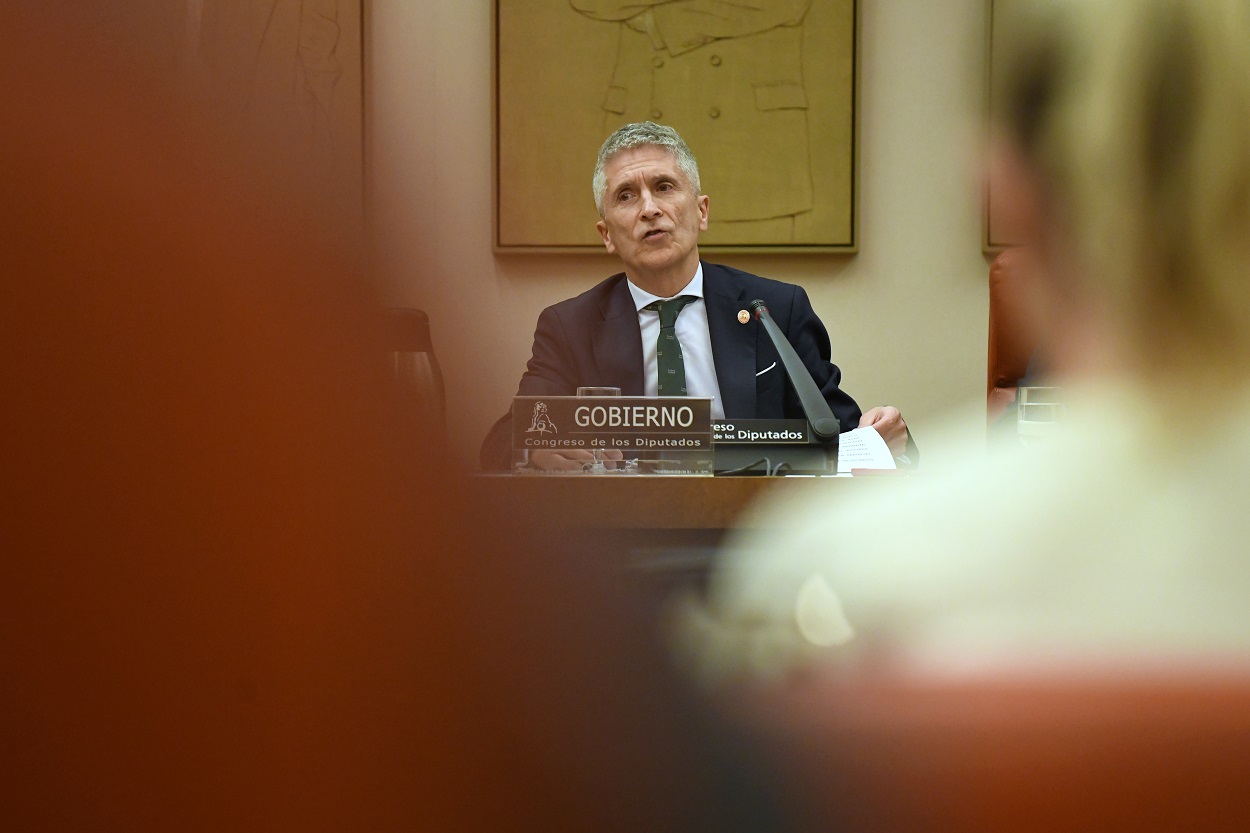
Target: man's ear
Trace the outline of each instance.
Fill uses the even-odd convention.
[[[700,214],[700,222],[699,227],[700,231],[706,231],[708,227],[709,207],[709,197],[706,195],[699,195],[697,199],[697,203]]]
[[[615,246],[611,239],[610,234],[605,221],[601,220],[596,223],[596,229],[600,235],[608,253],[615,254]]]

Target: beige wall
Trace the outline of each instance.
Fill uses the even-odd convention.
[[[939,414],[959,404],[977,403],[954,422],[963,436],[983,433],[987,300],[975,164],[976,121],[981,104],[986,0],[862,0],[860,14],[860,252],[853,256],[717,256],[717,261],[805,286],[830,332],[834,359],[843,369],[844,386],[865,407],[885,403],[899,405],[922,446],[927,464],[942,464],[949,446],[925,434]],[[504,412],[527,361],[536,317],[543,307],[579,292],[619,269],[610,256],[494,255],[491,249],[491,4],[485,0],[372,0],[369,24],[369,145],[374,225],[392,271],[395,301],[427,309],[447,382],[452,444],[467,459],[475,459],[477,445],[494,418]],[[563,172],[587,181],[594,160],[569,160]],[[543,193],[534,194],[534,211],[543,211]]]

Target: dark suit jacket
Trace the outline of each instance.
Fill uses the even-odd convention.
[[[704,291],[714,363],[726,419],[804,418],[803,410],[768,335],[753,316],[743,325],[737,315],[755,299],[761,299],[812,375],[844,431],[856,428],[862,411],[852,398],[839,388],[840,370],[830,360],[829,336],[801,287],[756,276],[736,269],[703,262]],[[517,396],[574,395],[578,386],[618,386],[624,396],[644,396],[643,357],[637,312],[623,272],[611,277],[578,296],[547,308],[541,313],[536,329],[532,357],[520,382]],[[511,465],[511,414],[495,423],[482,446],[481,461],[485,469],[506,469]]]

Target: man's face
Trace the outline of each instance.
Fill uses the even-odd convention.
[[[652,291],[648,283],[664,290],[666,281],[692,277],[698,262],[697,238],[700,232],[708,228],[708,196],[696,194],[684,173],[678,168],[675,155],[667,149],[650,144],[616,153],[605,165],[606,187],[604,198],[604,218],[596,226],[608,251],[618,255],[624,263],[628,276],[645,289]]]

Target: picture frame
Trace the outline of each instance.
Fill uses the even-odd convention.
[[[985,119],[987,132],[989,128],[989,115],[994,106],[993,97],[996,82],[995,67],[1001,66],[1004,59],[1001,53],[1003,46],[1002,39],[995,36],[1010,13],[1013,0],[987,0],[985,83]],[[987,169],[983,196],[982,249],[985,254],[996,254],[1017,244],[1012,239],[1002,218],[996,208],[994,173],[987,158],[984,163]]]
[[[857,187],[858,0],[768,0],[725,17],[726,4],[702,0],[493,0],[493,249],[498,253],[582,253],[603,251],[591,181],[598,148],[613,129],[631,121],[653,120],[679,130],[700,164],[701,191],[709,196],[709,227],[700,240],[701,251],[742,253],[855,252],[858,244]]]

